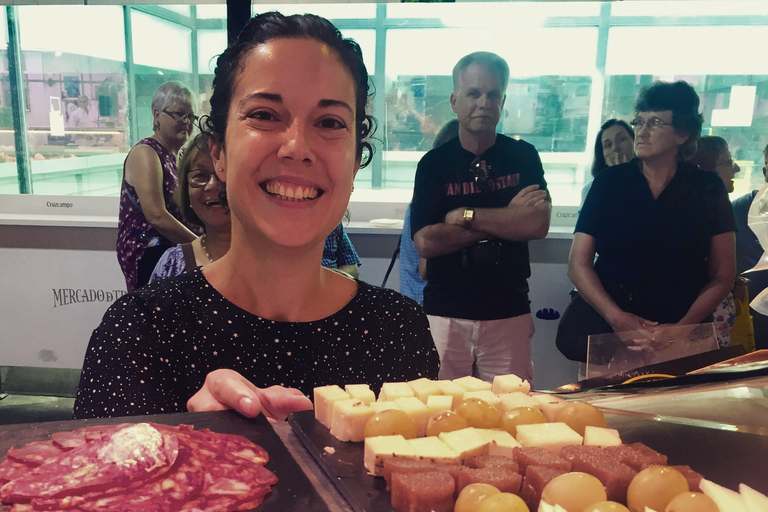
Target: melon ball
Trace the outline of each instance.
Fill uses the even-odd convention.
[[[503,493],[500,492],[484,499],[480,504],[476,512],[530,512],[529,509],[523,500],[518,496],[512,493],[505,492]]]
[[[629,512],[629,510],[623,505],[619,503],[612,501],[602,501],[589,506],[585,508],[583,512]]]
[[[632,479],[627,491],[627,505],[631,512],[644,512],[646,507],[659,511],[664,511],[673,498],[680,494],[690,492],[687,480],[679,471],[667,466],[652,466],[641,471]]]
[[[374,437],[388,435],[401,435],[406,439],[412,439],[417,437],[418,429],[416,424],[412,418],[402,410],[396,409],[389,409],[375,413],[372,417],[368,419],[364,428],[364,437]]]
[[[713,500],[708,496],[702,493],[692,492],[687,492],[678,495],[671,500],[667,506],[664,512],[719,512],[719,508]]]
[[[498,410],[487,402],[481,399],[475,397],[471,397],[463,400],[456,408],[455,411],[462,416],[470,427],[490,429],[499,427],[500,423],[500,416]]]
[[[517,426],[524,424],[546,423],[546,419],[543,413],[538,408],[524,407],[517,407],[504,412],[501,416],[501,427],[514,437],[516,437]]]
[[[586,426],[592,426],[605,428],[607,424],[604,414],[596,407],[590,404],[582,402],[571,402],[562,407],[555,415],[555,421],[565,423],[580,435],[584,436]]]
[[[460,493],[455,503],[454,512],[477,512],[479,506],[482,501],[488,497],[500,493],[500,492],[495,486],[484,483],[473,483],[464,487]]]
[[[595,476],[580,472],[572,472],[559,475],[546,484],[542,492],[541,500],[552,505],[558,505],[570,512],[579,512],[591,505],[607,500],[606,492],[602,483]]]

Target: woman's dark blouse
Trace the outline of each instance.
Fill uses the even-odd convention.
[[[635,296],[647,298],[634,306],[642,309],[630,311],[659,322],[675,322],[682,318],[708,281],[708,260],[712,236],[735,231],[735,221],[726,190],[718,174],[681,162],[674,177],[655,200],[639,166],[635,158],[628,163],[606,169],[596,176],[579,215],[575,230],[595,237],[597,259],[594,270],[603,282],[621,283],[629,289],[636,290]]]
[[[426,317],[417,303],[393,291],[359,282],[358,293],[344,308],[333,315],[317,321],[293,323],[268,320],[252,314],[231,303],[210,285],[199,268],[179,276],[158,281],[124,296],[111,306],[91,338],[86,354],[74,411],[75,418],[186,412],[186,401],[202,387],[207,374],[215,369],[228,368],[239,372],[259,387],[279,385],[298,388],[310,397],[314,387],[330,384],[367,383],[377,392],[383,382],[413,380],[421,377],[436,378],[439,362]]]

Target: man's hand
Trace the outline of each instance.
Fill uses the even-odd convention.
[[[546,190],[539,190],[539,185],[534,184],[524,188],[517,193],[512,199],[508,205],[509,207],[518,206],[523,206],[534,207],[546,201],[548,197],[548,194]]]
[[[270,422],[283,421],[289,413],[313,409],[312,402],[297,389],[278,386],[272,386],[268,388],[258,388],[237,372],[227,369],[219,369],[211,372],[207,375],[203,387],[188,400],[187,407],[190,412],[215,411],[234,409],[245,416],[254,417],[263,412]]]
[[[444,221],[446,224],[457,225],[463,227],[467,227],[465,226],[464,215],[465,207],[460,207],[455,209],[448,212],[445,217]]]

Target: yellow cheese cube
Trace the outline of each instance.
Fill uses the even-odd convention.
[[[393,401],[378,401],[370,404],[371,407],[374,408],[375,412],[379,412],[384,410],[393,409],[400,409]]]
[[[348,384],[345,386],[345,390],[350,396],[350,398],[356,399],[362,402],[366,403],[370,403],[375,401],[375,395],[368,384]]]
[[[349,399],[349,394],[337,385],[328,385],[314,388],[313,392],[314,400],[315,416],[318,422],[329,428],[331,425],[333,406],[333,401]]]
[[[383,466],[384,460],[397,456],[404,456],[413,457],[412,450],[406,439],[400,435],[394,435],[392,436],[385,436],[369,437],[365,439],[364,452],[364,466],[369,473],[375,476],[383,476]]]
[[[510,434],[504,430],[482,429],[476,429],[477,433],[489,441],[488,445],[489,455],[501,455],[509,458],[513,458],[513,449],[522,445]]]
[[[537,446],[545,448],[554,453],[559,454],[561,447],[568,445],[581,445],[583,441],[583,437],[564,423],[558,422],[553,423],[548,423],[521,425],[517,425],[517,440],[523,447],[533,446]]]
[[[427,401],[426,406],[429,411],[429,417],[431,417],[438,412],[446,410],[452,410],[452,403],[453,397],[445,395],[433,395],[428,397]]]
[[[364,429],[367,421],[375,413],[375,409],[368,404],[355,399],[334,401],[330,433],[342,442],[362,442],[364,439]]]
[[[412,389],[415,396],[425,403],[426,403],[429,396],[442,394],[440,387],[436,382],[426,378],[420,378],[420,379],[409,381],[408,384]]]
[[[415,397],[412,388],[405,382],[385,382],[382,386],[378,399],[380,401],[392,401],[402,397]]]
[[[541,410],[541,403],[530,395],[520,392],[512,392],[498,395],[499,401],[499,409],[501,413],[519,407],[529,407]]]
[[[443,395],[447,395],[452,397],[452,403],[451,410],[454,410],[461,402],[466,391],[466,388],[450,380],[438,380],[436,382],[439,386]]]
[[[395,404],[412,418],[416,424],[417,428],[417,437],[423,437],[426,433],[426,425],[430,416],[430,412],[426,405],[422,401],[417,398],[412,396],[413,397],[402,397],[394,400]]]
[[[516,375],[512,374],[508,374],[504,375],[498,375],[493,378],[492,391],[497,394],[516,392],[521,392],[526,394],[530,393],[530,384]]]
[[[535,394],[530,395],[539,402],[541,410],[548,422],[555,422],[555,417],[558,411],[568,403],[565,400],[559,396],[547,394]]]
[[[438,437],[446,444],[459,454],[460,463],[467,463],[476,457],[487,454],[489,441],[478,433],[476,428],[470,427],[464,429],[448,432],[441,432]]]
[[[432,436],[407,440],[412,450],[414,456],[418,459],[434,463],[459,463],[459,454],[437,437]]]
[[[608,446],[617,446],[623,444],[618,430],[614,429],[587,425],[585,427],[585,431],[583,443],[585,445]]]
[[[453,382],[463,387],[468,391],[474,391],[491,390],[492,384],[488,382],[482,380],[473,376],[465,376],[457,379],[453,379]]]

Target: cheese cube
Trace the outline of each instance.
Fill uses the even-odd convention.
[[[499,408],[500,412],[505,412],[518,407],[529,407],[541,410],[541,403],[530,395],[520,392],[512,392],[498,395],[499,401]]]
[[[459,459],[462,464],[470,462],[477,457],[487,454],[489,441],[484,437],[477,433],[477,428],[469,427],[464,429],[448,432],[441,432],[438,437],[446,444],[455,451],[459,453]]]
[[[350,398],[356,399],[362,402],[366,403],[370,403],[375,401],[375,395],[368,384],[348,384],[345,386],[345,390],[350,396]]]
[[[489,442],[488,447],[489,455],[501,455],[509,458],[513,458],[513,449],[522,445],[510,434],[506,430],[483,429],[476,429],[477,433],[479,434]]]
[[[558,396],[549,394],[534,394],[530,395],[539,402],[541,410],[548,422],[555,422],[555,417],[558,411],[568,403],[562,398]]]
[[[429,417],[431,417],[438,412],[446,410],[451,410],[452,406],[452,402],[453,398],[451,396],[443,395],[430,395],[427,400],[426,406],[429,411]]]
[[[315,416],[318,422],[329,428],[331,425],[333,406],[333,402],[344,399],[350,399],[349,394],[337,385],[329,385],[325,386],[317,387],[313,389]]]
[[[409,384],[405,382],[384,382],[379,393],[378,401],[392,401],[402,397],[413,397],[414,395],[413,391]]]
[[[374,412],[379,412],[384,410],[393,409],[400,409],[393,401],[376,401],[378,402],[373,402],[369,405],[376,411]]]
[[[581,445],[583,441],[583,437],[564,423],[558,422],[546,423],[522,425],[517,425],[517,440],[523,447],[534,446],[542,447],[558,455],[561,448],[567,445]]]
[[[413,397],[402,397],[394,400],[395,404],[402,410],[406,412],[414,421],[417,427],[417,437],[423,437],[426,433],[426,425],[431,415],[429,410],[423,402],[417,398],[412,396]]]
[[[375,413],[375,409],[368,404],[355,399],[334,401],[330,432],[329,433],[341,441],[362,442],[364,439],[364,428],[369,418]]]
[[[599,427],[587,425],[585,427],[585,431],[583,443],[585,445],[608,446],[617,446],[622,444],[619,432],[615,429]]]
[[[433,463],[459,463],[459,454],[437,437],[432,436],[407,440],[415,457],[421,460]]]
[[[493,378],[492,391],[497,394],[516,392],[521,392],[527,394],[530,392],[530,384],[516,375],[512,374],[505,375],[498,375]]]
[[[491,390],[492,384],[488,382],[482,380],[473,376],[465,376],[457,379],[453,379],[453,382],[463,387],[468,391],[472,391]]]
[[[466,391],[466,388],[450,380],[438,380],[436,382],[439,386],[443,395],[447,395],[452,397],[452,403],[451,410],[454,410],[461,402]]]
[[[440,387],[436,382],[426,378],[421,378],[407,382],[412,389],[415,396],[425,403],[426,403],[429,396],[442,394]]]
[[[467,391],[464,395],[463,399],[474,398],[478,398],[486,402],[490,405],[494,407],[498,410],[500,410],[500,400],[496,394],[489,390],[484,390],[480,391]]]
[[[365,439],[364,452],[364,466],[368,472],[374,476],[383,476],[383,466],[384,460],[398,456],[407,456],[413,458],[412,450],[406,439],[400,435],[393,435],[391,436],[385,436],[369,437]]]

